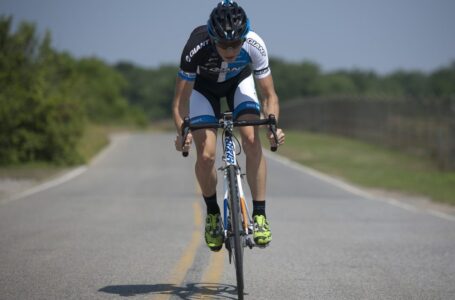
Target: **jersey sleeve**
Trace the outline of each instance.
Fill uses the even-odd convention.
[[[258,79],[264,78],[271,74],[267,49],[264,42],[261,37],[254,32],[250,32],[247,37],[246,42],[248,44],[249,50],[250,55],[252,63],[251,64],[254,76]]]
[[[192,60],[191,52],[193,48],[192,45],[192,39],[190,36],[190,38],[187,42],[182,52],[181,57],[180,64],[180,68],[178,73],[179,77],[185,80],[189,81],[193,81],[196,79],[197,73],[197,65],[193,58]]]

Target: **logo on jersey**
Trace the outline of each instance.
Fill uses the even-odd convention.
[[[201,69],[211,72],[216,73],[224,73],[237,72],[243,69],[245,67],[229,67],[225,68],[215,67],[211,67],[210,65],[208,66],[200,66]]]
[[[255,40],[251,38],[249,38],[245,41],[249,44],[257,49],[258,49],[262,56],[266,56],[266,52],[263,46]]]
[[[254,73],[257,77],[258,76],[268,73],[270,69],[271,68],[267,67],[266,68],[259,70],[255,70]]]
[[[207,39],[199,44],[189,52],[189,53],[185,58],[187,62],[191,62],[193,56],[200,50],[204,47],[208,45],[209,43],[209,39]]]

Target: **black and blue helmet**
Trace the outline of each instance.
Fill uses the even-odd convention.
[[[250,29],[250,24],[246,14],[242,7],[241,7],[234,1],[225,0],[220,2],[213,10],[208,21],[208,33],[211,38],[217,41],[234,41],[244,39]]]

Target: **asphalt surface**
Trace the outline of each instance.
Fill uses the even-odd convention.
[[[146,133],[116,136],[112,144],[89,166],[71,178],[14,198],[0,200],[0,299],[236,299],[234,266],[230,265],[224,250],[214,256],[206,247],[202,235],[204,206],[194,179],[194,156],[185,159],[173,150],[173,135]],[[267,210],[273,233],[273,241],[267,249],[245,249],[245,299],[455,299],[455,219],[374,197],[306,170],[268,157],[269,175]]]

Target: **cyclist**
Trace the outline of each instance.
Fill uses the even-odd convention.
[[[215,168],[216,134],[215,129],[199,129],[189,134],[183,149],[182,144],[181,128],[184,117],[189,115],[191,124],[214,122],[218,122],[220,115],[220,99],[225,97],[235,120],[252,120],[260,118],[261,108],[264,115],[274,114],[278,120],[279,114],[279,104],[269,66],[267,50],[262,38],[250,29],[250,22],[243,8],[233,1],[222,1],[213,10],[206,25],[194,28],[183,50],[181,57],[180,68],[176,82],[173,103],[173,115],[178,134],[175,140],[175,146],[178,151],[189,150],[193,139],[196,147],[197,157],[195,171],[207,208],[205,239],[208,246],[212,251],[220,251],[223,242],[221,217],[216,194],[217,177]],[[272,237],[265,210],[266,175],[267,171],[257,127],[240,127],[242,144],[246,157],[246,171],[247,179],[252,195],[254,228],[253,237],[256,244],[264,246],[270,242]],[[262,99],[262,107],[256,94],[253,73],[260,88]],[[284,132],[277,128],[278,144],[284,143]],[[272,146],[276,143],[269,132],[268,137]]]

